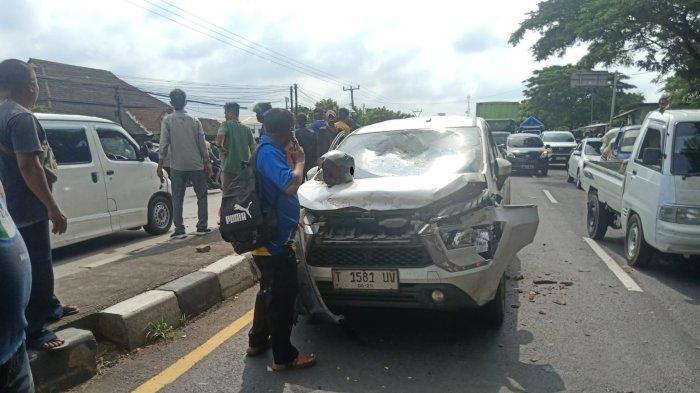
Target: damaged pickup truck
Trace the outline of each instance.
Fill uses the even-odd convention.
[[[502,158],[483,120],[456,116],[437,116],[386,121],[358,129],[343,140],[337,149],[355,163],[346,182],[330,182],[326,167],[312,169],[308,180],[298,191],[302,210],[301,229],[296,235],[302,300],[312,315],[337,321],[339,317],[330,313],[326,306],[397,307],[457,311],[481,306],[488,321],[498,324],[503,320],[505,309],[505,269],[518,251],[533,241],[539,221],[535,205],[510,206],[510,163]]]

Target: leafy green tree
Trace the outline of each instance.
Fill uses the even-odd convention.
[[[588,44],[588,52],[581,60],[579,65],[589,69],[597,65],[635,65],[639,68],[664,74],[675,72],[677,76],[690,80],[700,73],[700,0],[544,0],[538,4],[537,10],[530,12],[527,18],[510,37],[510,44],[517,45],[529,31],[540,33],[540,37],[531,49],[536,60],[543,60],[555,55],[562,56],[568,48],[581,44]],[[699,92],[700,86],[695,85],[690,88]]]
[[[384,107],[368,108],[364,106],[360,108],[357,107],[353,115],[359,126],[364,126],[388,120],[406,118],[413,117],[413,115],[399,111],[395,111]]]
[[[582,88],[570,88],[570,76],[580,68],[571,64],[562,66],[552,66],[534,71],[533,76],[525,81],[526,87],[524,94],[526,98],[521,104],[521,113],[522,117],[535,116],[541,120],[547,128],[571,129],[591,123],[591,112],[594,121],[605,121],[609,120],[612,87]],[[626,93],[625,91],[635,87],[625,82],[628,78],[626,75],[619,76],[618,89],[616,97],[616,108],[624,108],[643,101],[643,95],[636,93]]]
[[[671,108],[687,107],[692,108],[700,108],[700,75],[694,77],[689,80],[676,75],[666,79],[664,90],[670,97],[670,102]]]
[[[329,110],[333,110],[333,111],[337,112],[338,109],[338,105],[336,101],[332,99],[328,98],[324,99],[321,99],[323,100],[316,102],[314,110],[319,110],[324,113]]]

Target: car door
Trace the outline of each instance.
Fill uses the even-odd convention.
[[[106,234],[111,232],[110,216],[108,211],[105,180],[95,144],[94,131],[89,124],[73,122],[57,121],[41,122],[46,132],[47,138],[58,163],[58,180],[53,186],[53,194],[57,203],[68,220],[68,227],[67,232],[61,235],[52,235],[51,243],[54,248]]]
[[[585,142],[581,142],[575,147],[570,156],[567,164],[567,168],[568,176],[572,177],[576,177],[576,172],[580,167],[580,161],[582,158],[581,153],[582,155],[582,148]]]
[[[104,174],[106,181],[107,196],[112,217],[112,223],[115,228],[124,229],[139,227],[147,223],[147,206],[152,193],[152,179],[155,175],[151,165],[142,158],[136,143],[122,128],[115,124],[103,123],[98,123],[95,127],[101,150],[100,158],[103,164]]]
[[[642,160],[645,149],[649,148],[664,149],[663,142],[666,129],[664,124],[650,119],[648,125],[639,136],[637,143],[640,147],[632,152],[633,156],[629,157],[623,201],[623,215],[628,218],[630,210],[636,212],[641,218],[644,231],[648,239],[653,239],[655,231],[657,210],[658,211],[663,162],[658,165],[645,165]]]

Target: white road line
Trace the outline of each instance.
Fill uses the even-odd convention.
[[[592,238],[584,237],[583,239],[609,268],[612,272],[626,288],[628,291],[644,292],[641,288],[597,243]]]
[[[544,193],[550,201],[551,203],[556,204],[559,202],[552,196],[552,194],[547,190],[543,190]]]

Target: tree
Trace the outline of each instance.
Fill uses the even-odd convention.
[[[323,100],[316,102],[315,107],[315,111],[319,110],[323,113],[324,113],[329,110],[333,110],[333,111],[337,112],[338,108],[338,105],[336,101],[332,99],[328,98],[324,99],[321,99]]]
[[[533,55],[539,62],[554,55],[561,56],[570,48],[579,44],[588,44],[588,53],[579,61],[579,66],[589,69],[597,65],[635,65],[642,69],[666,74],[672,72],[681,77],[689,80],[700,73],[700,0],[544,0],[538,4],[537,10],[530,12],[528,17],[510,37],[510,44],[517,45],[529,31],[540,33],[540,37],[531,48]],[[700,85],[691,88],[700,92]]]
[[[676,75],[666,79],[664,90],[670,97],[671,108],[685,107],[694,108],[700,108],[700,76],[697,76],[689,80]]]
[[[364,106],[356,109],[353,115],[359,126],[364,126],[388,120],[406,118],[413,117],[413,115],[402,112],[389,109],[385,107],[369,108]]]
[[[521,113],[523,117],[536,116],[550,129],[560,128],[571,129],[591,123],[591,114],[594,121],[608,121],[610,113],[610,106],[612,91],[612,87],[576,88],[570,87],[570,79],[572,74],[581,68],[570,64],[563,66],[552,66],[534,71],[533,76],[525,81],[526,87],[524,94],[526,98],[521,104]],[[617,90],[616,101],[616,108],[623,108],[643,101],[643,95],[636,93],[626,93],[625,91],[635,87],[625,82],[629,77],[620,74]]]

